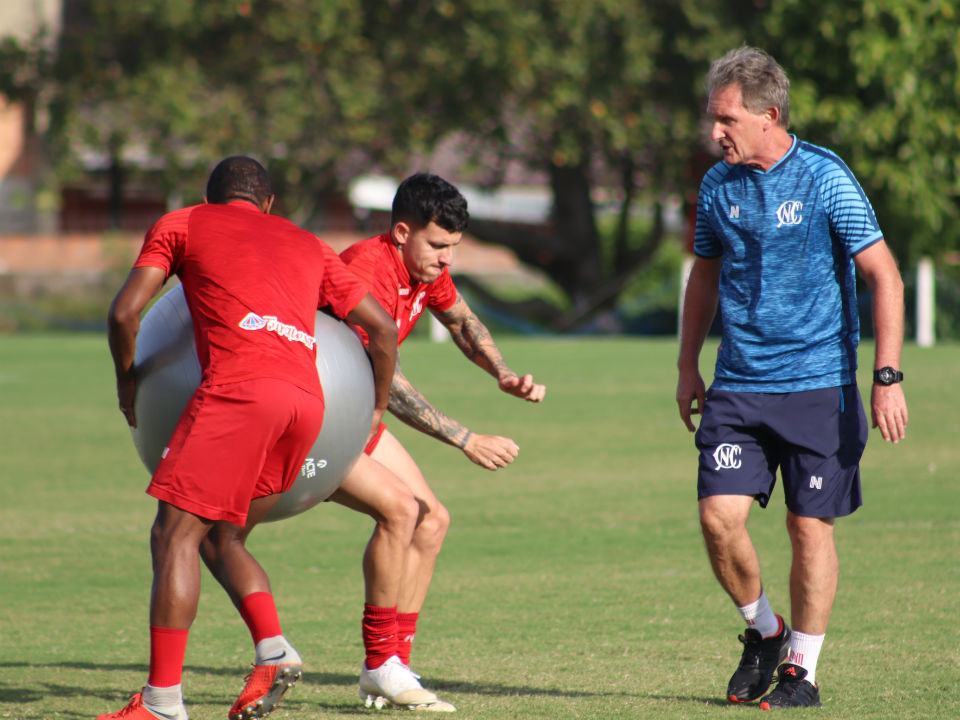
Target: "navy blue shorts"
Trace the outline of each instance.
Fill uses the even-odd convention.
[[[734,392],[711,389],[707,392],[703,415],[695,437],[699,455],[698,498],[716,495],[753,495],[762,507],[766,507],[776,481],[776,471],[780,469],[787,508],[800,517],[833,518],[851,514],[862,504],[859,471],[859,462],[867,441],[868,427],[857,385],[853,384],[841,387],[777,394]]]

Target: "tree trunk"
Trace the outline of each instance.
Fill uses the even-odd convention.
[[[574,307],[585,307],[588,300],[603,285],[604,277],[601,261],[594,210],[590,194],[589,180],[583,166],[551,166],[550,171],[554,207],[550,227],[543,228],[476,219],[470,219],[469,232],[485,242],[504,245],[516,252],[520,260],[545,272],[566,293]]]
[[[549,273],[571,298],[575,310],[585,310],[590,297],[602,286],[605,280],[601,260],[593,201],[590,194],[590,182],[585,164],[569,166],[550,165],[550,177],[554,200],[553,215],[556,247],[549,263]]]

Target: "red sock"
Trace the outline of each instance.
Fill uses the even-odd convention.
[[[265,638],[274,637],[282,634],[276,606],[272,594],[267,592],[256,592],[248,595],[240,601],[240,613],[249,628],[255,645]]]
[[[414,612],[410,613],[397,613],[397,653],[401,661],[409,666],[409,662],[418,618],[418,613]]]
[[[185,629],[175,629],[150,626],[150,664],[148,678],[148,683],[155,687],[168,687],[180,684],[189,630]]]
[[[363,641],[366,653],[366,665],[368,669],[374,669],[381,666],[388,659],[396,653],[397,623],[397,610],[396,606],[389,608],[373,606],[365,603],[362,625],[362,631]]]

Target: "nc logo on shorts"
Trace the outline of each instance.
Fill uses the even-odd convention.
[[[240,327],[247,330],[259,330],[266,326],[267,322],[265,319],[254,313],[250,312],[240,321],[239,326]]]
[[[718,445],[713,454],[713,457],[716,464],[715,470],[728,469],[736,469],[740,468],[742,463],[741,456],[742,449],[739,445],[725,443]]]

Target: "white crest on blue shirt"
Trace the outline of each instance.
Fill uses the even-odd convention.
[[[801,211],[803,207],[803,203],[795,200],[790,200],[781,204],[777,211],[777,216],[779,221],[778,228],[784,225],[799,225],[802,221],[802,216]]]

